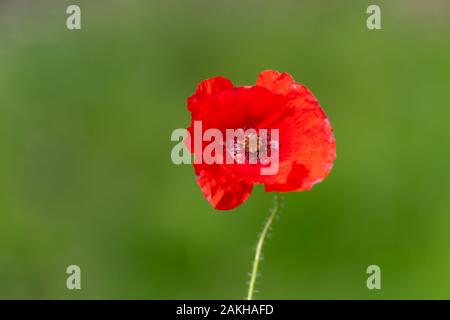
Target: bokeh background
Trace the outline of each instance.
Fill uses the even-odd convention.
[[[201,194],[190,166],[174,166],[170,159],[172,130],[189,124],[186,102],[200,80],[221,74],[239,85],[252,85],[260,71],[267,69],[287,71],[313,91],[330,118],[336,136],[338,157],[330,177],[309,192],[286,194],[284,210],[265,246],[256,298],[267,299],[371,299],[450,299],[450,20],[449,1],[353,1],[149,1],[141,0],[0,1],[0,298],[101,299],[185,299],[244,298],[257,236],[271,204],[271,195],[258,186],[245,204],[230,212],[215,212]],[[67,291],[65,268],[72,263],[82,267],[82,291]],[[382,267],[382,289],[371,291],[366,288],[366,268],[373,263]],[[368,4],[379,4],[382,11],[382,31],[369,31],[366,26]],[[66,30],[67,5],[78,4],[82,11],[82,31]]]

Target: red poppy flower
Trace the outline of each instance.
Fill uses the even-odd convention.
[[[264,184],[266,192],[280,191],[281,192],[310,190],[314,184],[323,180],[329,173],[335,159],[335,142],[330,123],[313,94],[304,86],[296,82],[289,74],[269,70],[260,73],[255,86],[235,87],[230,80],[220,77],[204,80],[198,86],[195,92],[188,100],[188,109],[191,113],[191,124],[188,130],[191,138],[194,134],[194,121],[201,121],[203,130],[215,128],[221,131],[225,137],[227,129],[277,129],[279,133],[277,141],[268,140],[270,144],[275,142],[278,154],[276,174],[262,175],[260,170],[269,164],[258,163],[254,164],[246,163],[193,163],[198,183],[204,195],[214,208],[222,210],[229,210],[243,203],[251,193],[254,184]],[[187,144],[192,153],[195,153],[192,139]],[[249,154],[248,145],[244,145],[246,155]],[[202,150],[207,146],[207,142],[202,141]],[[226,142],[223,146],[223,152],[227,152]],[[257,144],[256,149],[261,148],[263,144]]]

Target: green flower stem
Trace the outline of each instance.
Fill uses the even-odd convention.
[[[262,248],[267,234],[270,229],[274,219],[280,211],[281,203],[281,195],[278,193],[274,193],[273,207],[270,211],[269,217],[267,220],[259,237],[253,262],[253,265],[248,289],[247,300],[253,300],[253,295],[255,291],[255,285],[259,264],[261,258]]]

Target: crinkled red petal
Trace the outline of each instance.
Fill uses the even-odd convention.
[[[240,205],[248,198],[252,191],[253,185],[240,180],[238,177],[230,175],[222,170],[219,165],[194,165],[197,177],[197,181],[205,197],[215,209],[222,210],[230,210]]]

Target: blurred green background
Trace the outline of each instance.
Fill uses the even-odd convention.
[[[0,1],[0,298],[146,298],[237,299],[244,298],[257,236],[271,204],[271,195],[258,186],[245,204],[231,212],[215,212],[202,196],[191,166],[174,166],[170,159],[172,129],[189,125],[186,101],[200,80],[218,75],[230,78],[237,85],[252,85],[260,71],[270,69],[288,72],[312,90],[330,118],[336,136],[338,157],[330,177],[309,192],[286,194],[284,210],[265,246],[256,299],[313,299],[450,298],[450,37],[449,2],[433,0],[433,5],[422,1],[147,1],[143,0],[51,1]],[[65,270],[70,263],[82,267],[82,291],[67,291]],[[82,31],[68,31],[65,27],[68,4],[79,4],[82,11]],[[373,263],[382,267],[382,289],[371,291],[366,288],[366,268]],[[382,11],[382,31],[369,31],[366,26],[368,4],[379,4]]]

